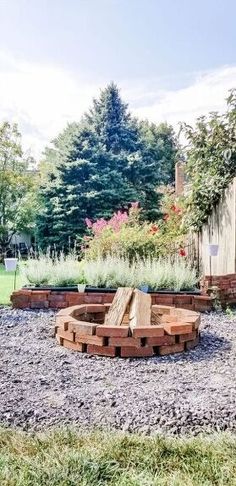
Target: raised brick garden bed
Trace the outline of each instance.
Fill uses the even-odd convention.
[[[56,317],[55,335],[58,343],[63,346],[69,349],[94,355],[108,356],[111,357],[119,356],[123,358],[130,357],[150,357],[154,355],[166,355],[181,352],[192,349],[199,343],[199,336],[200,314],[190,310],[176,308],[164,305],[153,305],[152,309],[160,317],[160,324],[138,327],[132,329],[127,325],[116,326],[103,324],[105,319],[105,315],[109,308],[109,304],[89,304],[87,305],[76,305],[59,311]]]
[[[84,293],[60,291],[58,292],[47,290],[23,290],[14,291],[11,297],[13,308],[24,309],[30,308],[33,309],[45,309],[49,308],[56,309],[63,309],[73,305],[90,304],[100,304],[111,303],[114,297],[115,293]],[[173,306],[199,312],[209,311],[212,310],[213,304],[212,298],[207,295],[181,294],[171,294],[153,293],[151,296],[153,305],[159,304]]]
[[[236,274],[226,274],[228,275],[216,276],[205,276],[202,282],[202,289],[203,293],[211,293],[211,287],[218,287],[217,296],[220,302],[223,306],[229,304],[236,304]]]

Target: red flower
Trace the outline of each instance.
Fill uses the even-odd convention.
[[[186,256],[186,252],[184,248],[180,248],[179,250],[179,254],[181,257],[185,257]]]
[[[178,207],[174,204],[173,204],[170,209],[177,214],[180,214],[181,212],[181,208]]]
[[[153,234],[157,233],[159,231],[159,227],[158,226],[154,224],[155,225],[152,225],[150,229],[150,233]]]

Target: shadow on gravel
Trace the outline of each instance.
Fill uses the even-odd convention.
[[[158,362],[161,360],[167,362],[181,362],[185,361],[189,362],[210,361],[218,354],[218,355],[230,350],[232,345],[230,341],[222,337],[219,337],[212,333],[207,331],[201,332],[201,338],[199,343],[197,347],[190,351],[173,355],[157,358]]]

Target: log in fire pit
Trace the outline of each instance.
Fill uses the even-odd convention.
[[[123,358],[130,357],[150,357],[154,355],[166,355],[181,352],[194,348],[199,343],[199,336],[200,314],[194,311],[161,305],[151,305],[151,296],[137,289],[127,288],[118,288],[114,298],[112,304],[93,304],[72,306],[58,312],[56,316],[55,336],[59,344],[70,349],[95,355],[114,357],[119,356]]]

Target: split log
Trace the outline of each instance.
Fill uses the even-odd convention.
[[[129,315],[130,321],[130,328],[145,326],[151,325],[151,298],[150,294],[145,293],[135,288],[133,295],[130,306],[130,311]]]
[[[109,310],[106,316],[105,317],[105,325],[107,326],[111,325],[112,326],[117,325],[115,326],[120,326],[122,323],[126,310],[130,303],[132,297],[133,289],[128,287],[123,287],[125,288],[119,287],[121,288],[118,288],[111,305]]]

